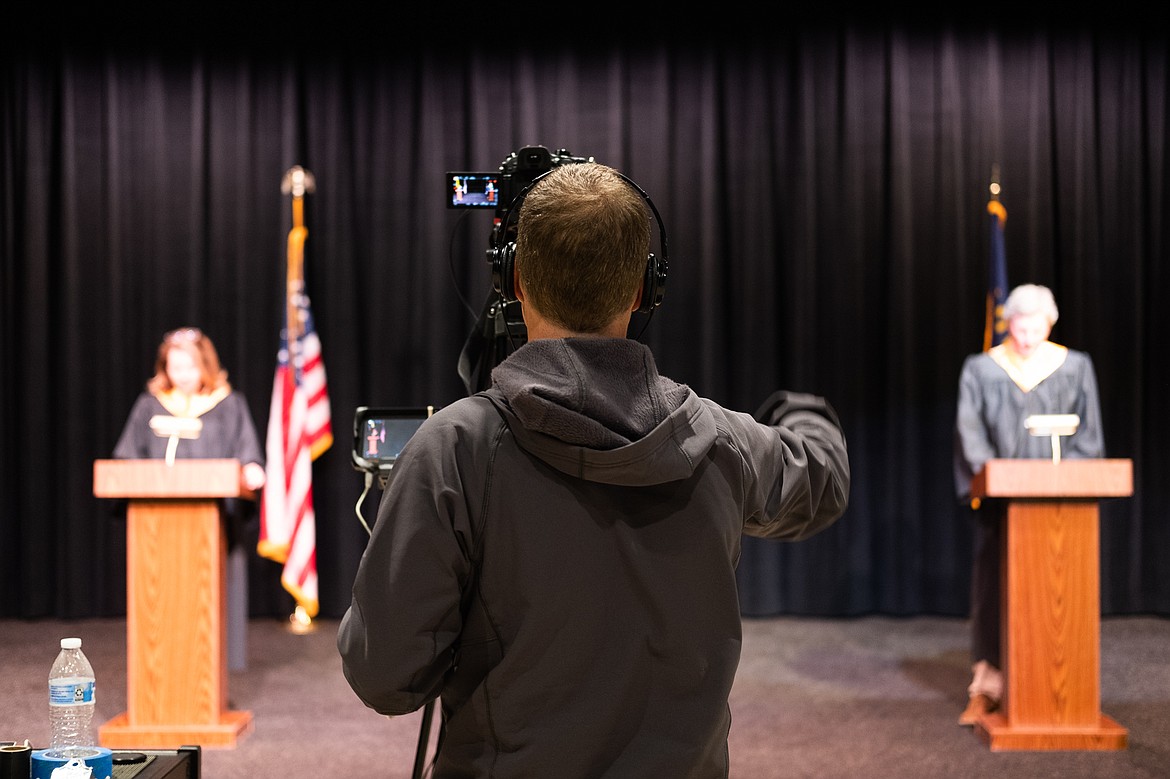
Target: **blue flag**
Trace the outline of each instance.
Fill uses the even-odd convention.
[[[986,300],[986,316],[983,351],[1002,343],[1007,333],[1007,324],[1003,318],[1003,310],[1008,290],[1008,286],[1004,240],[1004,226],[1007,216],[1006,210],[998,199],[989,200],[987,207],[989,226],[989,277]]]

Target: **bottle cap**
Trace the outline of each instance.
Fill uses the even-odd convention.
[[[77,649],[81,647],[83,641],[79,638],[71,637],[61,639],[60,643],[61,649]]]

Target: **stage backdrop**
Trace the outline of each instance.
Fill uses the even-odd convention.
[[[322,615],[340,616],[367,536],[354,513],[364,480],[350,465],[352,419],[356,406],[445,405],[465,395],[456,362],[489,290],[490,213],[447,210],[446,170],[494,170],[511,151],[532,143],[593,158],[623,170],[649,193],[667,226],[670,266],[665,302],[642,336],[659,355],[661,372],[726,405],[750,412],[777,387],[823,394],[837,407],[847,433],[854,479],[849,511],[833,528],[800,545],[746,542],[740,570],[743,610],[748,615],[967,614],[972,529],[953,492],[951,458],[957,379],[964,356],[981,349],[989,250],[985,209],[994,165],[1001,173],[1009,282],[1051,285],[1063,313],[1052,338],[1093,355],[1100,380],[1108,456],[1134,459],[1135,496],[1102,507],[1102,606],[1105,613],[1170,613],[1170,407],[1167,108],[1170,68],[1164,27],[1085,22],[905,23],[896,19],[790,19],[772,29],[723,17],[707,29],[663,18],[630,34],[602,34],[598,23],[541,17],[471,23],[399,18],[391,28],[359,18],[328,20],[281,11],[266,20],[44,17],[31,27],[9,26],[0,75],[0,617],[66,617],[124,614],[124,523],[119,506],[92,497],[92,462],[109,455],[165,329],[193,324],[210,334],[264,436],[281,321],[291,203],[279,185],[290,166],[305,166],[317,182],[305,205],[307,287],[323,347],[336,441],[313,468]],[[275,564],[253,557],[251,613],[284,617],[292,609]],[[360,510],[373,519],[377,489]]]

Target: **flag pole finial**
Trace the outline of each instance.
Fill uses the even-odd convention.
[[[297,164],[287,171],[282,179],[281,190],[283,194],[290,194],[297,198],[301,198],[306,194],[312,194],[315,190],[315,179],[312,173]]]
[[[999,166],[997,162],[992,164],[991,180],[989,186],[990,198],[993,200],[998,200],[1002,190],[1001,186]]]

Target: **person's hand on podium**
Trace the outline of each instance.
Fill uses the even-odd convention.
[[[263,487],[266,481],[266,476],[264,468],[255,462],[251,462],[244,465],[242,469],[241,477],[243,485],[250,490],[257,491]]]

